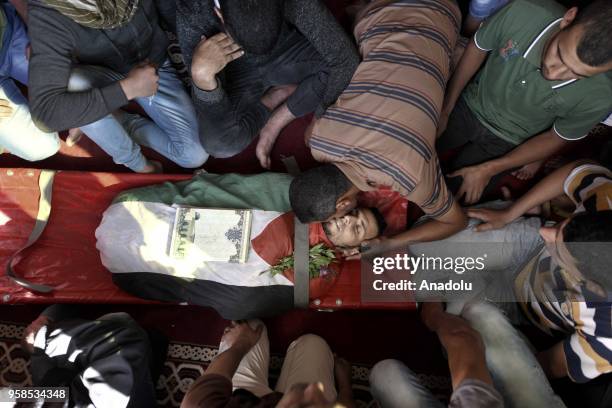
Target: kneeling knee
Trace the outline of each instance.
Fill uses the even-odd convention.
[[[187,168],[198,168],[202,167],[204,163],[208,160],[209,156],[208,152],[200,145],[194,145],[185,148],[182,154],[181,154],[175,159],[175,163],[182,167]]]
[[[31,150],[25,153],[22,157],[24,159],[32,162],[39,161],[46,159],[54,155],[59,151],[60,147],[60,140],[57,133],[47,133],[43,139],[38,141],[31,146]]]

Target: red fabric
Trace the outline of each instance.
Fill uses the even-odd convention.
[[[51,215],[47,227],[37,243],[24,254],[24,258],[15,268],[18,275],[36,283],[43,283],[56,287],[56,291],[48,295],[34,294],[15,284],[6,276],[0,276],[0,288],[4,303],[53,303],[57,302],[120,303],[146,302],[122,291],[113,284],[111,274],[102,266],[96,246],[94,233],[101,220],[102,214],[117,194],[123,190],[161,182],[188,179],[189,175],[152,175],[71,172],[58,172],[54,180]],[[34,225],[38,207],[39,192],[38,181],[39,170],[17,169],[0,169],[0,268],[4,270],[9,257],[24,245]]]
[[[254,251],[265,261],[271,265],[275,265],[283,258],[293,254],[294,248],[294,231],[295,217],[293,212],[286,212],[269,223],[263,231],[255,238],[251,240],[251,244]],[[326,276],[310,279],[309,295],[311,299],[318,298],[324,296],[335,283],[337,275],[340,271],[340,262],[329,266],[332,273]],[[327,238],[320,223],[309,225],[309,245],[312,246],[323,242],[328,248],[333,248],[332,244]],[[294,269],[288,269],[282,274],[293,283],[294,281]]]
[[[37,243],[27,251],[15,268],[18,275],[35,283],[47,284],[57,288],[53,293],[46,295],[35,294],[15,284],[6,276],[0,276],[0,291],[4,303],[151,303],[125,293],[113,284],[111,273],[104,268],[95,245],[95,230],[99,224],[103,213],[117,194],[123,190],[169,181],[187,180],[191,175],[148,175],[129,173],[97,173],[62,171],[57,173],[54,180],[51,215],[47,227]],[[38,178],[41,170],[29,169],[0,169],[0,268],[5,269],[9,257],[24,245],[34,225],[37,212],[39,195]],[[413,308],[412,303],[374,304],[362,305],[360,299],[359,261],[342,263],[338,279],[334,282],[322,281],[320,289],[315,288],[314,295],[321,296],[318,308],[355,308],[372,307]],[[364,194],[364,202],[378,205],[391,226],[390,231],[400,230],[405,223],[406,201],[390,191]],[[314,227],[310,238],[320,242],[322,230]],[[289,253],[293,247],[290,241]]]

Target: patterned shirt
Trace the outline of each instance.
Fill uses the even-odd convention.
[[[450,61],[459,30],[460,13],[455,3],[449,0],[400,0],[389,5],[371,10],[356,25],[354,33],[363,59],[347,88],[321,119],[315,122],[308,142],[314,157],[317,161],[334,163],[361,191],[373,190],[380,186],[390,187],[421,207],[424,212],[434,217],[443,215],[452,207],[453,199],[444,181],[434,146],[438,121],[450,68]]]
[[[579,281],[558,265],[545,247],[538,255],[534,257],[518,276],[515,285],[518,300],[531,321],[547,333],[562,332],[568,334],[563,343],[569,376],[576,382],[585,382],[602,374],[612,371],[612,304],[605,298],[589,290],[589,285]],[[565,181],[564,191],[575,202],[577,213],[585,211],[599,211],[612,209],[612,172],[601,166],[587,164],[575,168]]]

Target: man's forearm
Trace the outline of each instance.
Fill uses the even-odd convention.
[[[231,381],[242,359],[249,350],[245,351],[235,347],[232,347],[217,356],[210,364],[204,374],[215,374],[223,376],[227,378]]]
[[[494,175],[515,168],[537,161],[546,159],[561,150],[568,142],[558,136],[554,130],[550,129],[529,139],[502,157],[497,158],[483,164],[484,166],[488,167],[490,172]]]
[[[448,356],[449,369],[451,376],[453,390],[455,389],[466,379],[477,379],[492,385],[492,380],[486,364],[484,346],[478,333],[464,320],[457,316],[450,315],[443,311],[439,311],[434,316],[431,328],[437,335]]]
[[[469,43],[448,85],[446,95],[444,102],[443,110],[446,110],[450,113],[456,103],[464,88],[486,60],[488,53],[476,47],[474,40],[472,39]]]
[[[440,240],[450,236],[465,228],[467,224],[467,218],[456,200],[449,211],[441,217],[437,219],[433,218],[419,225],[392,237],[393,243],[393,247],[397,247],[409,245],[418,242],[428,242]]]
[[[543,179],[518,200],[508,209],[513,220],[521,216],[534,207],[542,204],[564,193],[564,183],[572,170],[583,162],[572,162],[556,170]]]

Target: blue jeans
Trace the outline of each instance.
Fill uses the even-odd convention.
[[[510,408],[561,408],[565,406],[561,399],[553,391],[547,378],[533,353],[532,347],[522,335],[510,323],[502,311],[494,305],[489,303],[473,303],[464,307],[461,314],[481,336],[485,345],[487,366],[491,374],[495,387],[503,395],[505,407]]]
[[[7,20],[0,56],[0,99],[7,100],[13,111],[9,117],[0,120],[0,151],[6,149],[15,155],[30,161],[42,160],[53,155],[59,150],[60,141],[56,132],[47,133],[36,127],[31,117],[27,100],[14,82],[14,79],[27,86],[28,81],[28,61],[26,57],[26,49],[29,43],[29,38],[25,27],[12,5],[3,3],[2,8],[6,16]]]
[[[181,166],[188,168],[198,168],[207,160],[208,156],[200,141],[196,116],[192,101],[168,59],[158,70],[159,84],[157,93],[153,96],[134,100],[141,106],[151,119],[147,119],[139,115],[129,114],[121,110],[114,112],[95,122],[81,127],[84,133],[113,158],[115,163],[122,164],[135,171],[141,171],[146,164],[146,158],[142,155],[139,144],[149,147]],[[109,69],[98,66],[80,65],[73,69],[68,86],[68,91],[77,92],[96,87],[102,87],[125,77]]]
[[[486,360],[495,388],[503,396],[505,408],[561,408],[565,406],[560,398],[555,394],[529,345],[519,332],[511,325],[501,311],[493,305],[486,303],[476,303],[465,306],[461,314],[482,337],[485,346]],[[421,383],[415,373],[402,363],[396,360],[385,360],[376,364],[369,375],[372,394],[382,408],[440,408],[445,406]],[[457,398],[460,392],[454,391],[449,407],[463,407],[462,398]],[[489,406],[483,401],[480,407]],[[478,408],[474,405],[468,405],[472,408]]]

